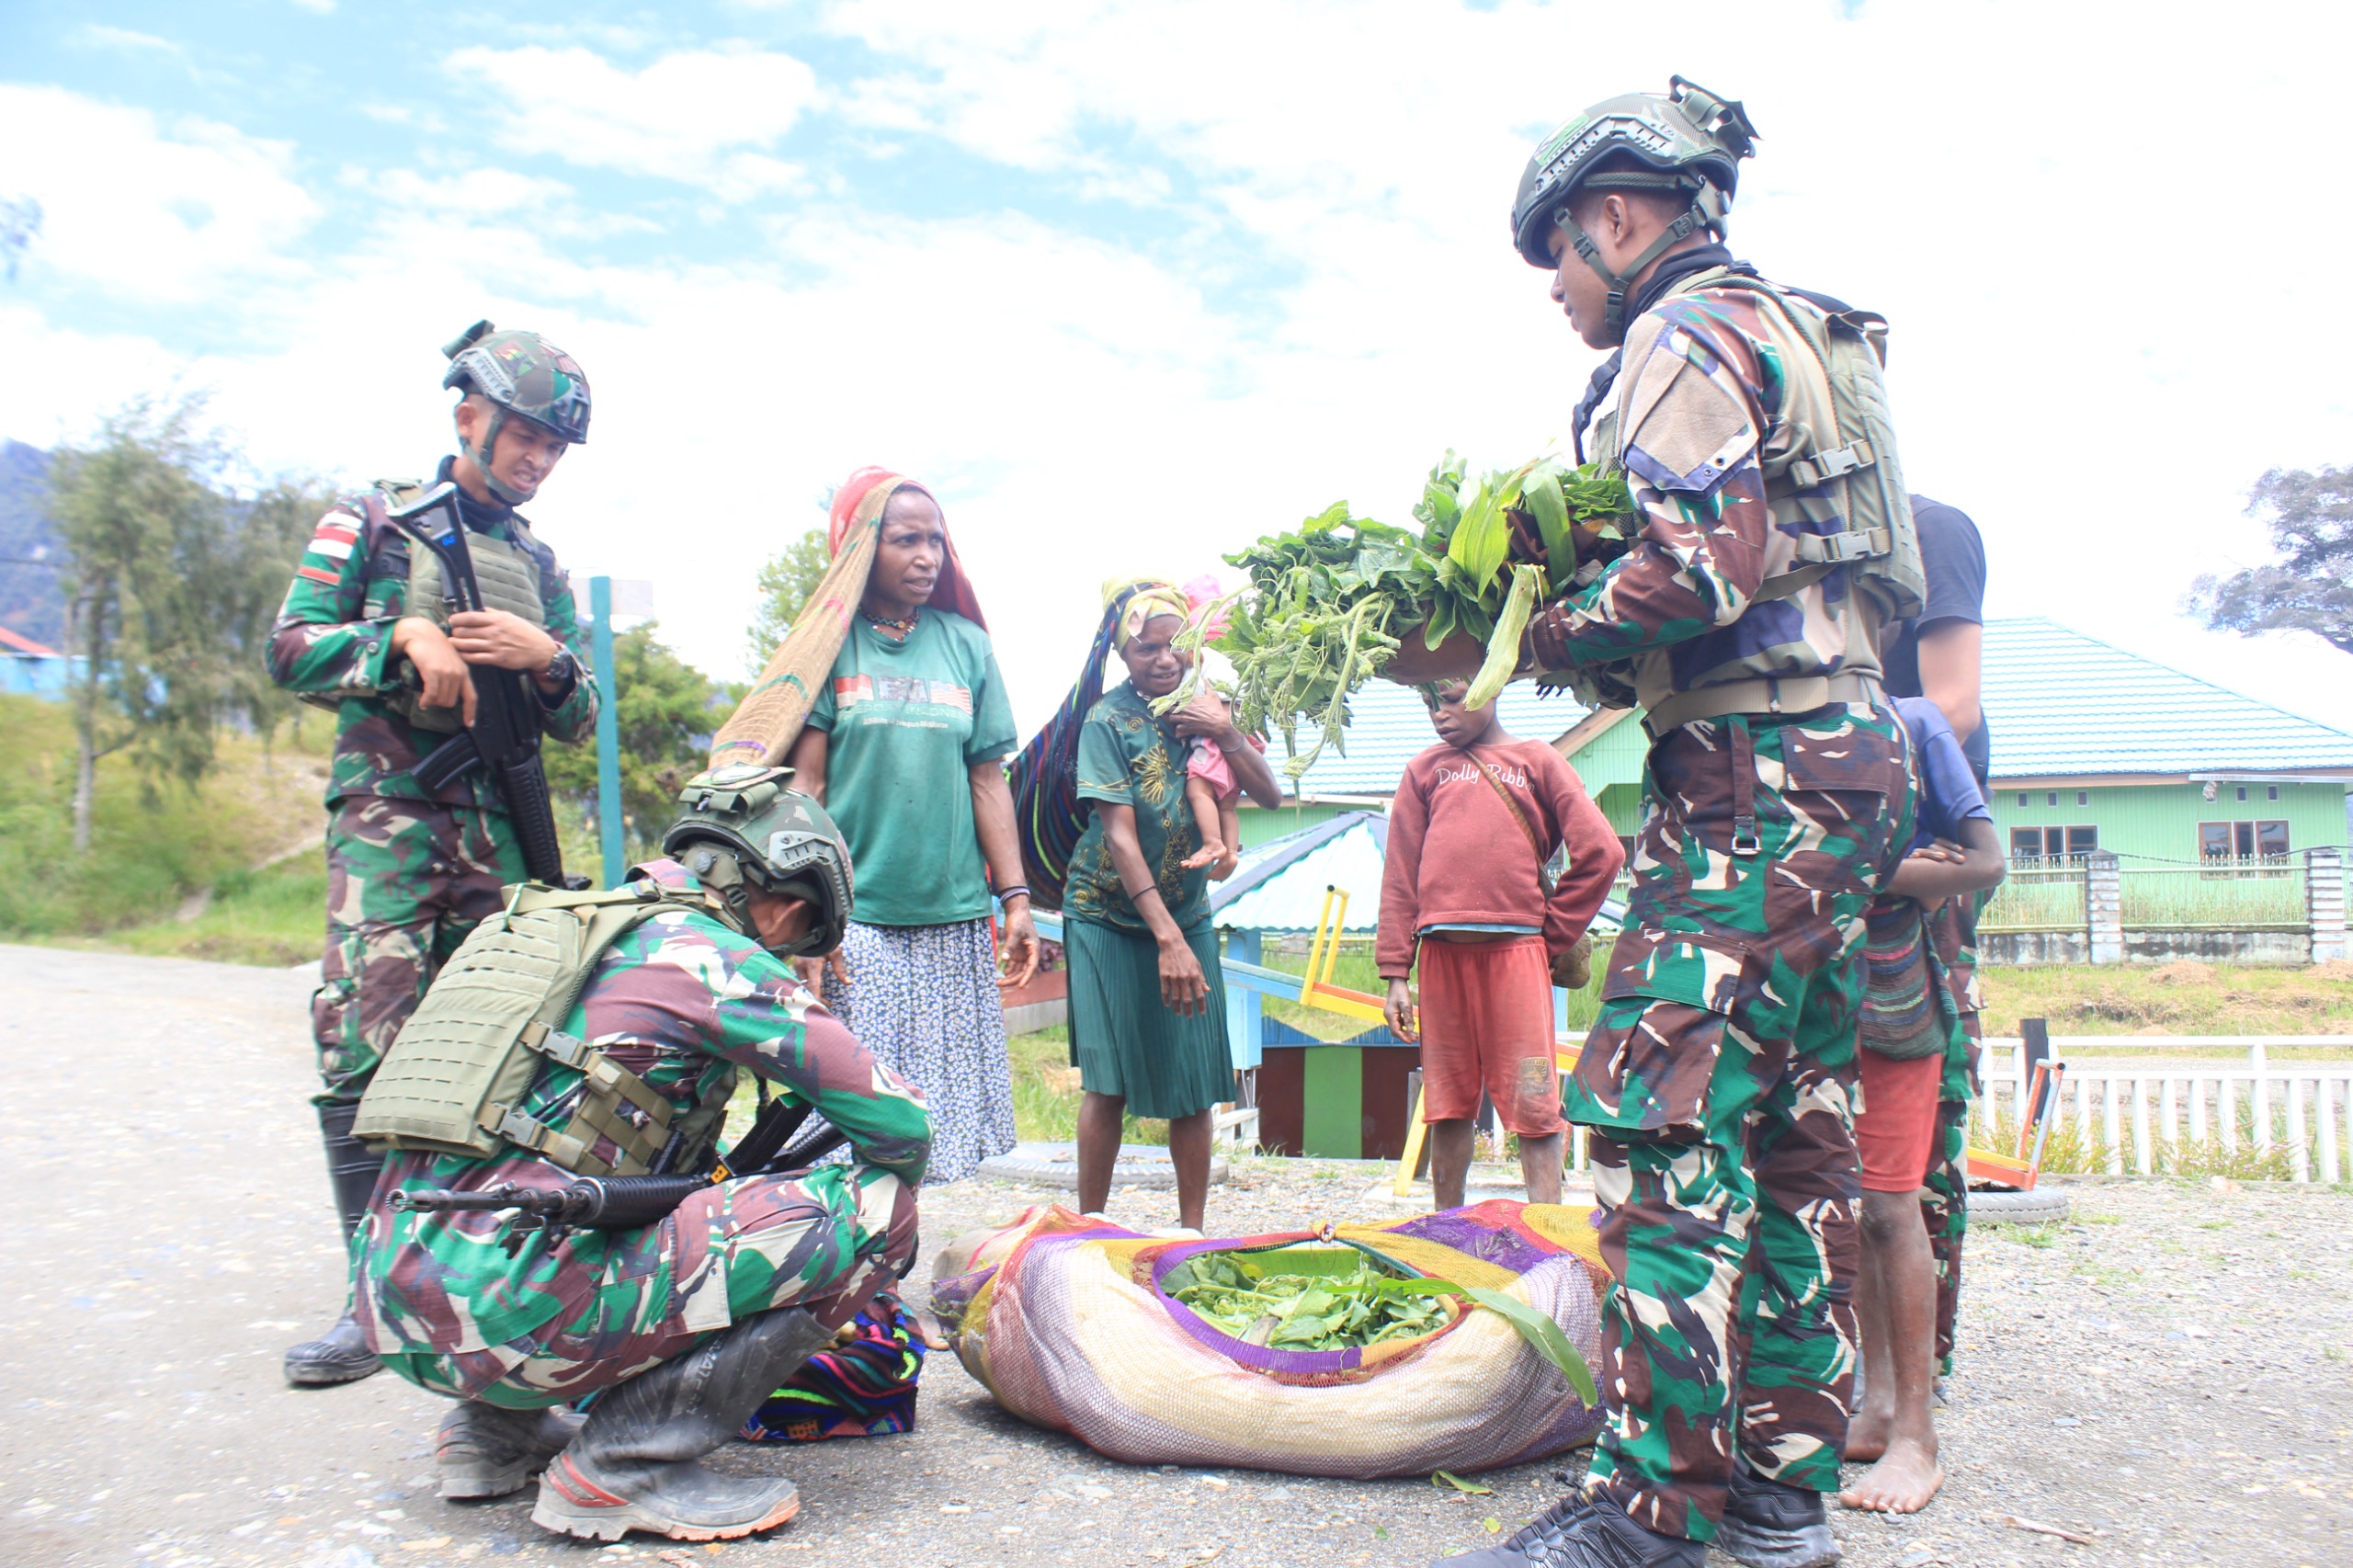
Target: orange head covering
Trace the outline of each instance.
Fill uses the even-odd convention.
[[[835,493],[829,514],[829,548],[836,556],[857,526],[878,526],[891,495],[905,487],[939,503],[928,487],[881,467],[867,467],[855,472]],[[985,630],[986,625],[976,597],[961,564],[951,536],[946,543],[945,556],[929,605],[955,612]]]

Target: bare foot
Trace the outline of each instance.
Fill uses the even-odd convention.
[[[1868,1463],[1880,1460],[1888,1450],[1893,1425],[1892,1412],[1876,1410],[1868,1404],[1851,1416],[1842,1459],[1848,1463]]]
[[[1909,1437],[1892,1439],[1883,1457],[1840,1494],[1840,1502],[1848,1508],[1897,1514],[1917,1512],[1937,1496],[1945,1475],[1937,1460],[1933,1439],[1926,1442]]]
[[[1222,846],[1216,844],[1206,844],[1193,854],[1188,857],[1180,863],[1183,869],[1200,869],[1213,864],[1223,853]]]

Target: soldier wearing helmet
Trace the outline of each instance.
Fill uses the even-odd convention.
[[[525,868],[498,789],[480,767],[435,789],[415,777],[418,766],[473,718],[472,666],[494,665],[528,674],[539,696],[544,732],[574,742],[593,733],[599,694],[583,671],[584,643],[567,577],[517,506],[532,499],[571,446],[587,439],[589,385],[575,360],[532,332],[496,331],[485,320],[446,347],[459,452],[441,460],[436,482],[454,481],[485,609],[447,614],[437,562],[388,522],[386,513],[424,494],[419,482],[390,479],[338,502],[320,518],[295,574],[266,655],[273,680],[338,716],[326,802],[327,937],[312,1022],[324,1086],[315,1097],[337,1210],[348,1237],[374,1185],[381,1162],[349,1135],[355,1108],[376,1065],[446,959]],[[288,1351],[284,1375],[298,1386],[353,1381],[378,1369],[348,1312],[324,1335]]]
[[[1603,1248],[1615,1278],[1604,1312],[1608,1423],[1584,1487],[1502,1543],[1449,1563],[1465,1568],[1699,1568],[1709,1541],[1757,1568],[1802,1568],[1836,1558],[1821,1494],[1837,1487],[1856,1351],[1852,1306],[1859,1176],[1852,1126],[1863,914],[1913,832],[1904,733],[1879,685],[1878,629],[1918,609],[1919,562],[1879,372],[1885,324],[1837,301],[1767,282],[1723,248],[1724,224],[1756,133],[1742,106],[1676,77],[1667,93],[1620,96],[1575,117],[1536,149],[1514,200],[1512,238],[1588,347],[1614,349],[1575,410],[1579,455],[1624,472],[1640,532],[1618,559],[1581,564],[1577,586],[1530,622],[1527,660],[1600,706],[1641,708],[1652,742],[1634,888],[1599,1012],[1563,1097],[1566,1117],[1590,1127]],[[1464,667],[1454,650],[1424,657],[1411,637],[1392,676],[1424,680]]]
[[[442,1496],[482,1499],[514,1493],[543,1471],[532,1517],[544,1529],[609,1541],[632,1529],[694,1541],[740,1536],[785,1522],[799,1506],[790,1479],[721,1475],[693,1461],[733,1437],[760,1403],[911,1264],[931,1129],[919,1094],[871,1055],[800,983],[789,960],[832,949],[849,914],[853,875],[846,843],[820,804],[790,788],[789,769],[735,766],[691,779],[659,858],[631,871],[639,895],[540,893],[541,902],[639,916],[552,972],[511,939],[513,915],[484,924],[444,971],[415,1021],[441,1041],[513,1041],[515,988],[534,985],[563,1015],[524,1089],[504,1107],[488,1155],[396,1148],[354,1249],[356,1310],[367,1341],[400,1378],[458,1401],[436,1443]],[[631,1230],[513,1231],[496,1211],[424,1211],[394,1205],[398,1195],[498,1187],[560,1189],[575,1176],[715,1172],[716,1141],[740,1071],[846,1135],[856,1158],[793,1173],[728,1176],[693,1191],[666,1221]],[[503,1035],[451,1027],[503,1016]],[[397,1051],[381,1081],[398,1084],[404,1061]],[[567,1407],[600,1393],[584,1420]]]

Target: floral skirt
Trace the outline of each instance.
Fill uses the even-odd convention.
[[[825,1003],[867,1049],[923,1092],[931,1122],[933,1142],[926,1185],[956,1180],[972,1174],[983,1160],[1014,1148],[1016,1134],[1006,1037],[991,924],[984,918],[941,925],[893,927],[850,921],[841,948],[849,980],[825,975]]]

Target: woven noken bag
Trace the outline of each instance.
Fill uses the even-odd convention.
[[[1193,1255],[1315,1242],[1356,1246],[1421,1276],[1504,1291],[1551,1313],[1590,1366],[1599,1366],[1601,1265],[1597,1240],[1586,1210],[1496,1200],[1396,1222],[1222,1240],[1168,1241],[1142,1237],[1055,1207],[1030,1208],[1007,1226],[962,1237],[943,1252],[931,1300],[963,1365],[1013,1414],[1128,1463],[1243,1467],[1350,1480],[1482,1470],[1536,1460],[1579,1445],[1597,1432],[1603,1415],[1579,1400],[1559,1370],[1494,1311],[1459,1309],[1449,1325],[1425,1336],[1359,1349],[1307,1353],[1253,1346],[1222,1334],[1158,1288],[1159,1279]]]

